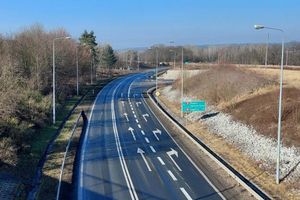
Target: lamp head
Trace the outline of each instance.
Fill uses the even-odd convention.
[[[265,28],[263,25],[254,25],[254,28],[257,30]]]

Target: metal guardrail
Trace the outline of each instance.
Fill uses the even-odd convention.
[[[255,197],[258,199],[271,200],[272,198],[264,191],[239,172],[220,156],[211,149],[192,133],[188,130],[180,123],[169,113],[164,109],[162,105],[158,102],[156,98],[153,97],[153,93],[155,90],[155,88],[150,88],[147,92],[147,93],[151,100],[166,117],[176,126],[183,132],[196,144],[211,158],[221,167],[229,174],[248,191]]]

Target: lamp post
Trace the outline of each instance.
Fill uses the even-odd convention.
[[[182,46],[182,53],[181,58],[182,56],[181,71],[181,103],[180,101],[181,105],[181,117],[183,117],[183,111],[182,107],[183,97],[183,87],[184,87],[183,83],[184,79],[182,78],[184,78],[183,73],[183,67],[184,63],[183,56],[183,52],[184,50]]]
[[[269,34],[268,32],[267,39],[266,47],[265,60],[265,67],[267,67],[268,63],[268,53],[269,39]]]
[[[52,112],[53,116],[53,124],[55,124],[56,120],[56,110],[55,105],[56,97],[55,93],[56,95],[55,79],[55,41],[60,40],[66,39],[70,39],[70,37],[58,37],[53,39],[53,84],[52,89],[53,87],[52,96],[52,108],[53,114]]]
[[[157,74],[158,72],[158,65],[159,65],[158,61],[159,63],[158,58],[158,51],[156,46],[155,50],[156,54],[156,92],[158,88]]]
[[[90,74],[90,83],[92,86],[93,82],[93,71],[94,57],[92,50],[93,49],[90,49],[91,59]]]
[[[138,68],[138,72],[140,69],[140,63],[139,52],[137,50],[137,58],[138,64],[137,62]]]
[[[272,30],[279,31],[282,33],[282,45],[281,58],[280,77],[280,88],[278,112],[278,123],[277,138],[278,136],[277,145],[277,154],[276,171],[276,183],[279,184],[280,182],[280,156],[281,138],[281,124],[282,106],[282,96],[283,78],[283,68],[284,50],[284,31],[281,29],[271,27],[267,27],[262,25],[254,25],[254,28],[258,30],[261,29],[268,29]]]
[[[175,49],[170,51],[174,51],[174,61],[173,66],[174,64],[174,70],[175,68],[176,60],[175,62],[176,58],[176,53],[175,48],[173,48]],[[173,41],[169,41],[171,42],[169,43],[174,45],[176,43]]]
[[[76,51],[76,93],[78,97],[79,93],[79,64],[78,61],[79,63],[78,58],[78,50],[79,46],[77,44]]]

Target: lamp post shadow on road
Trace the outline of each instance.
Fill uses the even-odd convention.
[[[283,30],[278,28],[268,27],[261,25],[254,25],[254,28],[257,30],[264,29],[268,29],[278,31],[282,33],[282,44],[281,57],[280,76],[280,91],[279,98],[278,115],[278,119],[277,142],[277,152],[276,171],[276,183],[279,184],[280,182],[280,157],[281,139],[281,127],[282,109],[282,96],[283,78],[283,69],[284,51],[284,32]]]

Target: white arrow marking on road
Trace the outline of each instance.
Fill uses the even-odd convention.
[[[142,115],[145,121],[147,122],[146,116],[147,117],[149,117],[149,114],[144,114]]]
[[[170,158],[174,164],[178,169],[180,171],[182,171],[181,168],[180,168],[172,157],[172,155],[176,155],[174,156],[178,157],[178,152],[172,148],[171,147],[171,151],[168,151],[167,154]]]
[[[138,148],[137,151],[137,153],[141,155],[148,169],[148,171],[152,171],[146,159],[144,154],[145,152],[140,148]]]
[[[157,135],[158,132],[161,136],[161,130],[157,129],[153,131],[152,131],[154,135],[158,141],[160,140],[158,136]]]
[[[124,113],[124,115],[127,121],[129,121],[128,114],[126,113]]]
[[[143,104],[140,102],[136,102],[137,107],[139,107],[139,104]]]
[[[131,127],[130,128],[129,126],[128,131],[130,131],[132,135],[134,140],[136,141],[136,138],[133,131],[135,130]]]

